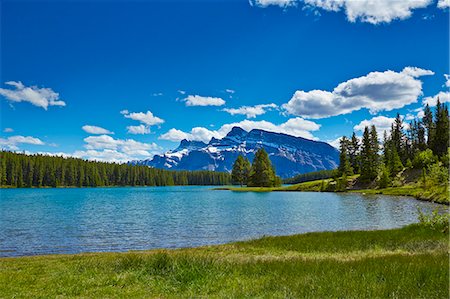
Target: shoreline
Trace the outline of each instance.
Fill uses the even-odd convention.
[[[386,230],[315,232],[285,236],[266,237],[245,241],[191,248],[167,249],[121,252],[102,252],[71,254],[58,254],[0,258],[0,297],[108,297],[115,296],[131,298],[156,297],[261,297],[285,297],[287,290],[291,297],[358,297],[364,294],[368,297],[384,297],[389,293],[404,298],[445,298],[448,294],[448,233],[422,224],[413,224],[400,228]],[[425,272],[427,279],[420,284]]]
[[[313,192],[336,193],[360,193],[364,195],[379,194],[384,195],[409,197],[417,200],[431,202],[449,206],[449,202],[448,197],[445,198],[445,193],[437,194],[429,191],[420,187],[409,185],[398,187],[391,187],[379,189],[348,189],[344,191],[323,191],[319,189],[323,182],[330,182],[329,178],[328,180],[319,180],[306,182],[279,187],[239,187],[229,186],[213,188],[213,190],[223,191],[244,192]]]

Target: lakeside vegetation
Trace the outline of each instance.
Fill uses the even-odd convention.
[[[394,230],[368,231],[326,232],[277,237],[265,237],[260,239],[223,245],[174,250],[158,250],[123,253],[92,253],[72,255],[57,255],[11,258],[0,258],[0,297],[8,298],[53,297],[122,297],[131,298],[154,297],[285,297],[406,298],[448,298],[449,283],[448,252],[448,219],[438,215],[421,217],[421,223]]]
[[[0,151],[0,186],[5,188],[12,187],[92,187],[115,186],[161,186],[184,185],[223,185],[230,184],[231,180],[230,174],[225,172],[203,171],[173,171],[134,165],[91,161],[70,157],[51,156],[38,154],[29,155],[7,151]]]
[[[285,180],[286,183],[297,183],[291,186],[275,187],[224,187],[216,189],[223,190],[260,192],[281,191],[347,192],[359,192],[369,194],[378,194],[412,196],[418,199],[440,203],[449,204],[449,192],[448,188],[450,152],[449,143],[449,114],[447,106],[442,104],[438,100],[434,115],[431,109],[427,105],[424,110],[424,116],[422,120],[415,119],[409,123],[405,131],[402,118],[398,113],[389,133],[385,131],[382,145],[380,145],[377,131],[375,126],[365,127],[361,142],[354,132],[351,138],[343,137],[340,141],[340,161],[339,168],[335,170],[320,171],[304,174]]]

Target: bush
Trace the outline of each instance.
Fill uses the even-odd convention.
[[[431,214],[427,215],[423,213],[421,209],[419,209],[418,208],[420,225],[431,228],[431,229],[443,232],[444,233],[448,233],[449,231],[449,214],[445,213],[446,214],[439,214],[437,209],[432,212]]]
[[[437,162],[438,161],[438,157],[434,155],[431,149],[427,149],[427,150],[419,152],[415,155],[413,162],[413,167],[417,169],[421,169]]]
[[[437,162],[428,166],[428,172],[429,182],[433,185],[442,185],[446,186],[448,183],[449,177],[448,168],[444,167],[441,162]]]
[[[381,165],[378,178],[378,186],[381,188],[385,188],[389,186],[391,181],[390,177],[390,173],[388,168],[384,165]]]

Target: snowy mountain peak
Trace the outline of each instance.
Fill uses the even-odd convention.
[[[229,133],[222,139],[212,138],[208,144],[200,141],[194,141],[182,140],[177,148],[162,155],[156,155],[151,159],[136,162],[132,164],[146,165],[157,168],[184,170],[202,170],[231,171],[234,162],[238,155],[246,156],[252,162],[255,152],[260,148],[264,148],[268,153],[271,160],[275,167],[277,174],[284,178],[312,171],[337,168],[339,155],[337,150],[328,144],[323,142],[310,140],[304,138],[278,133],[255,129],[248,132],[239,127],[233,127]]]

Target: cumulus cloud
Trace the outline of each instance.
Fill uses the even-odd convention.
[[[27,87],[21,82],[9,81],[4,83],[15,88],[13,89],[8,89],[0,88],[0,94],[8,100],[12,102],[28,102],[36,106],[47,110],[49,106],[66,106],[65,102],[59,98],[59,94],[55,92],[49,88],[41,88],[34,86]]]
[[[11,136],[7,138],[0,138],[0,147],[4,149],[14,150],[18,150],[20,144],[40,145],[44,145],[45,143],[41,140],[40,139],[35,137],[27,136],[15,135],[17,136]]]
[[[11,128],[4,128],[3,132],[8,133],[14,132],[15,131]]]
[[[123,110],[119,113],[124,114],[125,118],[129,118],[140,122],[148,126],[157,125],[164,123],[164,120],[158,117],[154,116],[152,112],[151,111],[147,111],[146,113],[141,112],[135,113],[131,113],[127,110]]]
[[[190,132],[186,132],[173,128],[166,133],[161,135],[159,139],[172,141],[176,142],[184,139],[201,141],[205,142],[209,142],[212,137],[218,138],[222,138],[235,126],[240,127],[247,131],[251,131],[253,129],[260,129],[273,132],[282,133],[299,137],[302,137],[310,139],[317,139],[312,135],[311,131],[316,131],[320,129],[320,125],[312,121],[306,120],[299,117],[292,118],[281,124],[277,125],[267,121],[254,121],[246,120],[239,122],[231,123],[222,125],[218,130],[212,130],[202,127],[195,127]]]
[[[450,75],[448,74],[444,74],[444,76],[446,80],[445,84],[444,85],[445,87],[450,88]]]
[[[188,106],[221,106],[225,104],[225,102],[222,98],[212,97],[207,97],[196,95],[189,95],[182,101],[185,101],[187,107]]]
[[[268,110],[275,108],[277,108],[277,105],[273,103],[269,104],[264,104],[252,106],[243,106],[239,108],[225,108],[222,110],[232,115],[238,115],[236,114],[244,115],[248,118],[254,118],[259,115],[265,114]]]
[[[130,134],[149,134],[150,132],[150,128],[147,126],[140,124],[142,125],[134,126],[127,126],[127,132]]]
[[[333,91],[316,90],[306,91],[300,90],[296,91],[290,101],[282,106],[287,113],[298,116],[315,119],[349,113],[366,107],[372,114],[381,111],[390,111],[394,109],[402,108],[406,105],[417,102],[417,98],[422,95],[422,82],[416,78],[419,76],[435,74],[431,71],[418,68],[407,67],[401,72],[395,72],[390,70],[383,72],[372,72],[365,76],[355,78],[339,84]]]
[[[90,134],[113,134],[115,133],[108,130],[101,127],[89,125],[84,125],[82,128],[84,131]]]
[[[131,139],[116,139],[108,135],[101,135],[97,136],[91,136],[84,138],[86,151],[77,151],[73,154],[74,156],[92,160],[96,160],[118,162],[122,162],[139,159],[144,159],[152,157],[155,154],[160,152],[161,148],[155,143],[144,143]]]
[[[296,0],[249,0],[250,5],[255,6],[264,7],[273,6],[286,7],[296,5]]]
[[[427,97],[426,96],[423,100],[423,105],[429,104],[427,105],[432,106],[436,106],[437,102],[438,98],[439,99],[441,103],[449,103],[450,101],[450,92],[447,91],[447,92],[440,91],[439,93],[433,96]]]
[[[376,128],[378,133],[379,138],[383,138],[382,137],[385,131],[389,131],[391,128],[392,123],[395,121],[395,118],[391,118],[383,116],[377,116],[370,119],[368,120],[366,119],[362,121],[357,125],[354,126],[354,130],[363,132],[366,126],[370,128],[373,124]]]
[[[450,0],[439,0],[437,4],[437,7],[441,9],[443,9],[450,8]]]
[[[354,22],[359,21],[373,24],[388,23],[394,20],[403,20],[409,18],[412,14],[413,10],[426,7],[431,4],[434,0],[415,0],[411,1],[385,0],[316,0],[303,0],[307,6],[334,12],[342,11],[346,14],[347,18],[350,22]]]

